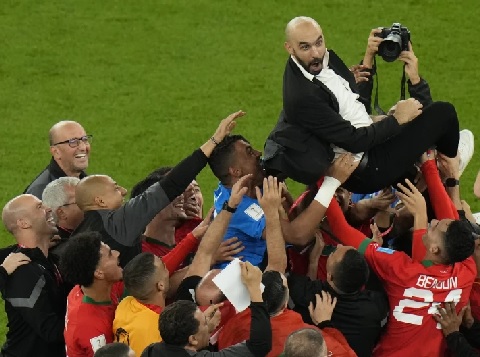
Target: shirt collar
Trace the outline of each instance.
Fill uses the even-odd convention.
[[[294,62],[300,70],[305,77],[310,81],[314,81],[313,80],[315,77],[316,76],[312,74],[305,70],[304,68],[297,60],[292,54],[291,57]],[[324,69],[328,68],[329,60],[329,54],[328,50],[326,50],[324,56],[322,64],[322,69]]]

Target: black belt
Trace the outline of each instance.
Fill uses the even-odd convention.
[[[358,174],[364,171],[364,170],[367,166],[368,162],[368,154],[369,153],[365,152],[364,153],[359,163],[359,164],[352,174]]]

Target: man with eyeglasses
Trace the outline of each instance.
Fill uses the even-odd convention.
[[[85,172],[88,166],[90,150],[90,144],[92,139],[92,135],[87,135],[83,127],[78,123],[74,121],[61,121],[52,126],[49,132],[50,151],[52,158],[49,164],[23,192],[31,194],[41,199],[43,191],[48,184],[58,178],[67,176],[81,179],[87,176]]]

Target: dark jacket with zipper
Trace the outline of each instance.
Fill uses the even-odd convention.
[[[60,167],[56,161],[52,158],[48,166],[36,177],[32,183],[30,183],[23,193],[26,194],[31,194],[35,196],[40,199],[42,199],[42,195],[45,188],[49,183],[57,179],[62,177],[66,177],[67,175]],[[80,172],[79,180],[87,176],[86,172]]]
[[[198,174],[207,164],[207,158],[201,150],[197,149],[193,154],[186,158],[170,171],[168,175],[161,181],[152,185],[142,194],[131,199],[116,210],[94,210],[86,211],[83,220],[73,233],[72,237],[79,233],[90,231],[97,231],[101,233],[103,242],[109,245],[111,249],[120,251],[120,263],[123,268],[130,260],[141,252],[141,237],[146,227],[154,217],[177,197],[181,195]]]
[[[1,350],[3,356],[22,357],[26,356],[47,357],[65,357],[65,344],[63,334],[65,321],[67,291],[52,256],[47,258],[39,248],[18,248],[17,251],[25,254],[31,259],[30,263],[20,266],[6,279],[1,281],[5,283],[3,294],[8,322],[8,330],[5,343]]]

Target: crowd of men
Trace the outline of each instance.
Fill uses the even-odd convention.
[[[405,63],[410,99],[398,102],[387,115],[372,116],[370,106],[375,70],[374,59],[383,40],[378,29],[371,30],[363,63],[348,68],[325,44],[325,37],[316,20],[300,16],[287,23],[285,47],[289,55],[284,77],[284,98],[282,114],[266,143],[264,157],[241,135],[231,133],[244,112],[238,110],[222,120],[210,138],[174,167],[160,167],[132,187],[131,194],[111,177],[87,172],[93,136],[75,121],[60,121],[49,132],[51,162],[19,196],[13,198],[3,207],[2,222],[17,244],[0,249],[0,291],[5,302],[9,328],[0,356],[100,357],[111,356],[256,356],[315,357],[338,356],[480,356],[480,229],[468,205],[460,196],[460,176],[473,155],[473,133],[461,130],[452,104],[433,101],[427,81],[418,74],[418,62],[411,45],[397,59]],[[207,212],[196,176],[208,165],[219,182],[214,194],[214,206]],[[285,176],[307,184],[305,192],[296,199],[287,191]],[[225,267],[231,272],[226,280],[236,281],[232,288],[221,290]],[[239,307],[238,297],[248,300],[247,307]]]

